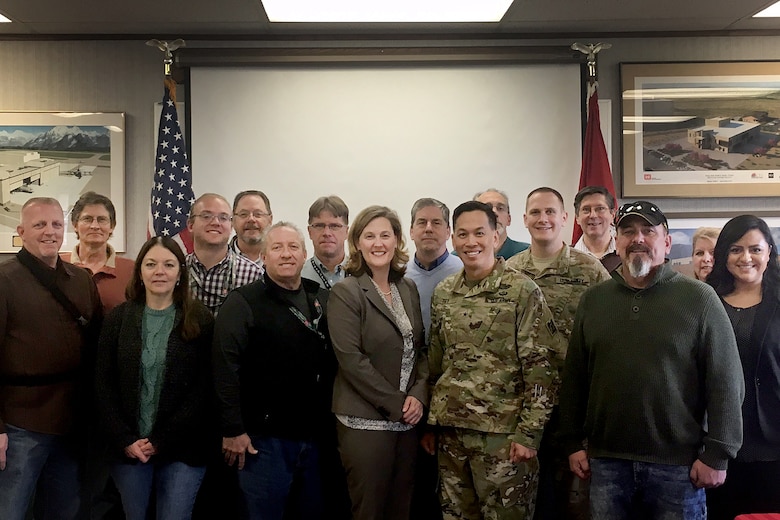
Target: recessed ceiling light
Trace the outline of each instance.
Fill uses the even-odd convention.
[[[498,22],[503,17],[513,0],[261,0],[270,22],[340,22],[344,23],[367,22]]]
[[[780,1],[773,4],[752,16],[754,17],[780,17]]]
[[[0,15],[0,23],[11,23],[11,20],[1,14]]]

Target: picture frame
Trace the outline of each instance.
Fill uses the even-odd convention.
[[[70,221],[70,213],[75,202],[85,191],[94,191],[110,198],[116,210],[116,225],[109,243],[119,252],[126,251],[125,214],[125,113],[94,112],[90,113],[1,111],[0,116],[0,253],[15,253],[23,246],[16,230],[20,220],[21,207],[30,197],[52,197],[57,199],[63,207],[66,229],[61,252],[72,251],[78,241]]]
[[[669,232],[672,238],[672,245],[670,253],[666,256],[679,271],[692,264],[692,236],[699,227],[710,227],[721,228],[733,217],[745,214],[752,214],[765,220],[771,229],[772,235],[776,243],[780,243],[780,211],[765,211],[761,212],[739,211],[732,211],[728,212],[718,212],[696,213],[682,212],[678,213],[666,212],[669,228]]]
[[[763,197],[780,195],[780,61],[732,62],[620,63],[622,125],[622,195],[628,197],[688,197]]]

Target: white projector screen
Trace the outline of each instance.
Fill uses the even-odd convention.
[[[570,241],[573,218],[572,203],[578,187],[581,158],[581,97],[579,64],[566,65],[515,65],[271,68],[192,68],[190,86],[192,170],[195,193],[216,192],[230,200],[242,189],[260,189],[269,196],[275,221],[288,220],[305,229],[309,206],[319,196],[335,194],[346,200],[352,218],[367,205],[382,204],[396,210],[408,232],[411,205],[420,197],[436,197],[452,209],[478,192],[493,186],[508,193],[513,221],[507,232],[513,239],[530,241],[522,219],[528,191],[546,185],[561,191],[570,214],[563,238]]]

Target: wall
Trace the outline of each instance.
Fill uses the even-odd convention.
[[[2,41],[0,45],[0,110],[42,110],[126,112],[126,206],[128,214],[127,231],[128,256],[133,256],[145,239],[146,212],[153,166],[153,104],[162,98],[162,53],[139,41]],[[614,47],[599,54],[600,98],[612,100],[613,156],[614,171],[619,172],[620,156],[619,62],[624,61],[670,61],[767,60],[777,59],[780,46],[780,37],[745,37],[643,38],[632,39],[576,38],[554,42],[545,39],[541,44],[608,41]],[[777,209],[777,197],[729,199],[664,199],[658,203],[665,211],[719,211]],[[502,40],[502,44],[532,44],[528,41],[517,42]],[[485,45],[484,40],[473,45]],[[201,41],[200,46],[212,45]]]
[[[153,106],[163,98],[163,74],[162,53],[156,49],[145,45],[144,41],[38,41],[32,42],[0,42],[0,110],[102,112],[126,112],[125,204],[127,215],[127,255],[133,257],[146,239],[146,215],[152,180],[153,162]]]

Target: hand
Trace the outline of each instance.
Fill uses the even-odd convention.
[[[143,439],[140,439],[129,445],[124,448],[125,455],[129,458],[137,459],[141,462],[144,463],[148,462],[149,458],[157,452],[154,447],[148,439],[147,437]]]
[[[223,437],[222,446],[222,451],[224,455],[226,463],[231,467],[238,460],[238,470],[242,470],[245,464],[245,456],[247,452],[252,455],[256,455],[258,452],[253,446],[250,437],[245,433],[235,437]]]
[[[418,399],[412,396],[407,396],[402,409],[403,414],[402,421],[408,424],[415,425],[419,422],[423,414],[423,405]]]
[[[591,474],[587,453],[585,450],[581,450],[569,455],[569,464],[570,470],[582,480],[587,480]]]
[[[7,460],[6,456],[8,445],[8,434],[4,433],[0,435],[0,471],[5,470]]]
[[[511,442],[510,449],[510,457],[509,455],[510,462],[515,463],[523,462],[529,460],[537,456],[537,450],[523,446],[515,442]]]
[[[420,441],[421,446],[425,452],[431,455],[435,455],[436,451],[436,434],[433,432],[425,432],[423,436]]]
[[[724,470],[717,470],[710,467],[698,459],[693,464],[690,473],[690,479],[694,486],[698,488],[714,488],[722,485],[725,481],[727,472]]]

